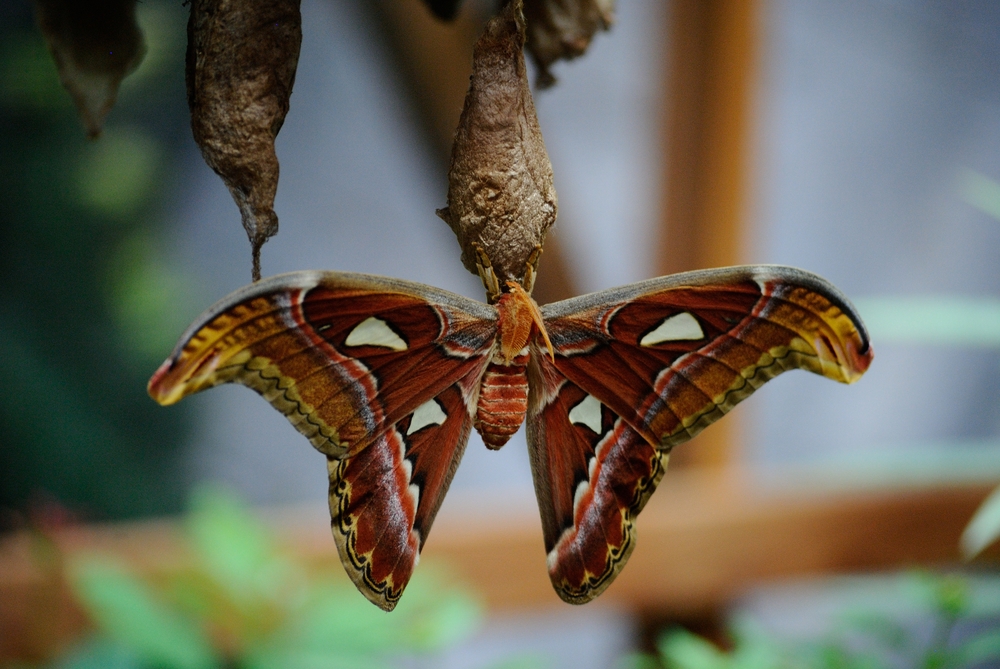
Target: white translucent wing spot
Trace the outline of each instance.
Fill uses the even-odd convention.
[[[639,342],[640,346],[652,346],[666,341],[687,340],[696,340],[703,339],[705,335],[700,325],[693,315],[687,312],[681,312],[664,320],[658,327],[644,336]]]
[[[431,399],[421,405],[413,412],[411,421],[407,431],[407,436],[429,425],[442,425],[448,417],[436,399]]]
[[[406,350],[408,346],[383,320],[373,317],[369,317],[354,328],[345,341],[346,346],[375,346],[387,348],[398,351]]]
[[[571,409],[568,415],[570,422],[574,424],[581,424],[587,426],[596,434],[601,434],[602,421],[601,418],[601,403],[593,396],[588,394],[585,398]]]

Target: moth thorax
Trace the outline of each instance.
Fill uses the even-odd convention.
[[[488,366],[482,380],[478,401],[475,426],[487,447],[495,450],[503,446],[520,427],[524,420],[527,408],[528,386],[526,369],[529,361],[529,350],[524,348],[508,363],[495,358]]]
[[[534,329],[544,330],[544,325],[537,305],[518,283],[507,282],[511,290],[501,296],[496,304],[498,312],[498,335],[499,353],[505,362],[512,362],[528,343]]]

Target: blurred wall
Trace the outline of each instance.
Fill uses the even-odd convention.
[[[753,261],[798,265],[825,275],[852,297],[929,295],[1000,298],[1000,220],[971,203],[966,195],[970,170],[992,180],[1000,179],[1000,7],[994,2],[804,2],[773,0],[765,5],[762,74],[758,95]],[[866,479],[870,482],[944,478],[995,478],[1000,476],[1000,353],[995,349],[919,345],[880,340],[875,332],[876,362],[861,383],[848,388],[796,373],[781,378],[756,396],[746,458],[762,467],[797,464],[811,468],[817,477]]]

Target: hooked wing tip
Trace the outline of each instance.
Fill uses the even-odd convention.
[[[843,383],[852,384],[861,378],[869,368],[874,358],[874,350],[864,333],[848,320],[839,317],[825,321],[826,327],[820,328],[812,333],[812,344],[820,363],[820,369],[814,370],[829,378]]]
[[[852,355],[852,366],[857,375],[854,381],[866,372],[874,358],[874,350],[869,340],[865,341],[863,346],[860,350],[853,347],[849,348]]]
[[[180,394],[172,392],[176,386],[170,382],[169,376],[174,367],[174,358],[170,357],[162,363],[152,376],[147,385],[147,391],[151,398],[161,405],[166,406],[173,404],[180,399]]]

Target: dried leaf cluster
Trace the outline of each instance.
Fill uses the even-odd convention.
[[[98,2],[83,2],[79,0],[36,0],[36,10],[39,26],[55,62],[61,82],[71,95],[88,135],[93,138],[100,135],[104,120],[114,104],[121,81],[141,63],[146,51],[144,41],[135,17],[135,0],[105,0]]]
[[[545,148],[528,83],[523,51],[525,28],[520,0],[510,3],[495,17],[488,22],[474,49],[473,74],[454,142],[449,177],[448,206],[437,213],[457,235],[462,251],[462,262],[472,273],[477,273],[478,248],[486,253],[500,281],[513,280],[523,284],[529,258],[543,244],[547,230],[556,220],[557,202],[551,166]]]
[[[278,231],[278,219],[273,207],[278,182],[279,166],[273,143],[288,111],[301,43],[301,18],[298,0],[192,0],[188,27],[187,86],[193,134],[207,163],[223,178],[241,212],[242,222],[253,247],[253,279],[260,279],[260,250],[263,243]]]

